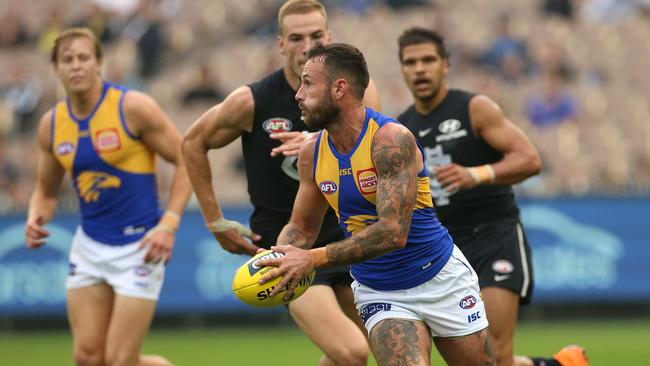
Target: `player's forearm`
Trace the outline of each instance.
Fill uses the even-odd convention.
[[[329,244],[325,247],[327,256],[327,263],[321,265],[340,265],[358,263],[377,257],[394,250],[399,249],[404,247],[406,243],[406,236],[401,232],[399,223],[387,220],[381,220],[376,223],[369,226],[363,230],[346,239],[335,243]]]
[[[50,222],[55,215],[58,199],[58,195],[48,195],[43,193],[39,191],[35,191],[30,199],[28,214],[28,221],[32,221],[40,216],[43,224]]]
[[[193,190],[196,196],[206,222],[212,222],[224,216],[223,215],[217,200],[212,184],[212,177],[211,170],[207,154],[207,148],[198,141],[194,140],[188,140],[187,138],[183,141],[182,148],[182,152],[187,174]]]
[[[178,159],[169,194],[167,209],[168,210],[180,215],[182,214],[192,193],[192,188],[190,184],[186,168],[183,159]]]
[[[493,184],[516,184],[530,177],[539,173],[541,169],[541,161],[538,154],[518,152],[513,152],[507,154],[502,160],[496,163],[492,164],[495,176]]]
[[[278,245],[292,245],[304,249],[309,249],[313,244],[317,236],[317,233],[312,233],[307,230],[299,228],[298,226],[290,222],[284,227],[278,237],[277,242]]]

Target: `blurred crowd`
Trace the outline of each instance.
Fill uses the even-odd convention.
[[[376,0],[323,0],[328,9],[333,40],[355,44],[364,52],[387,114],[397,116],[412,100],[402,81],[397,53],[397,38],[404,29],[416,25],[434,28],[446,37],[451,53],[450,85],[483,93],[496,100],[513,122],[523,128],[543,156],[543,173],[517,187],[520,194],[529,196],[650,194],[650,41],[650,0]],[[278,0],[85,0],[35,1],[0,0],[0,89],[0,212],[24,212],[33,187],[36,161],[35,128],[40,116],[64,95],[53,74],[48,55],[54,36],[69,25],[90,27],[105,44],[104,78],[152,94],[182,132],[203,112],[237,86],[254,81],[282,65],[283,59],[276,45]],[[233,205],[248,202],[239,144],[232,144],[227,148],[211,153],[216,188],[222,202]],[[75,211],[76,201],[70,184],[62,185],[61,209]],[[162,163],[161,191],[168,189],[169,175]]]

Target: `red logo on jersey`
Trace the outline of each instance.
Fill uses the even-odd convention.
[[[362,170],[357,171],[356,174],[359,187],[361,193],[365,195],[374,193],[376,192],[378,180],[376,170],[373,166],[373,168]]]
[[[262,125],[263,129],[268,133],[273,133],[286,132],[291,131],[293,126],[291,121],[287,119],[278,117],[276,117],[265,120]]]
[[[102,129],[96,132],[95,137],[96,148],[97,152],[110,152],[118,150],[121,148],[121,144],[119,134],[116,128],[107,128],[106,129]]]

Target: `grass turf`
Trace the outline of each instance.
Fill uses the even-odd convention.
[[[145,341],[144,352],[164,355],[179,366],[220,365],[239,366],[260,365],[271,366],[275,365],[294,366],[317,365],[320,352],[296,327],[282,327],[238,328],[228,327],[161,329],[154,329]],[[533,355],[550,355],[566,344],[577,343],[587,347],[591,366],[622,365],[650,365],[650,319],[620,321],[598,321],[526,323],[520,324],[517,331],[515,349],[518,354]],[[4,366],[41,365],[55,366],[72,365],[70,334],[66,331],[18,332],[0,331],[0,364]],[[445,365],[435,353],[432,359],[432,365]],[[377,365],[372,359],[369,365]]]

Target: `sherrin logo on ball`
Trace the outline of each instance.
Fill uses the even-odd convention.
[[[259,280],[276,267],[258,267],[257,262],[263,259],[279,258],[285,255],[282,253],[266,250],[255,255],[239,267],[236,271],[233,280],[233,292],[241,301],[247,304],[258,307],[272,307],[288,303],[303,294],[312,283],[315,275],[315,271],[313,271],[307,276],[301,280],[295,289],[292,298],[288,300],[284,301],[284,294],[287,290],[289,286],[285,286],[277,295],[270,297],[270,293],[274,290],[275,286],[282,280],[282,276],[276,278],[263,284],[259,284]]]

